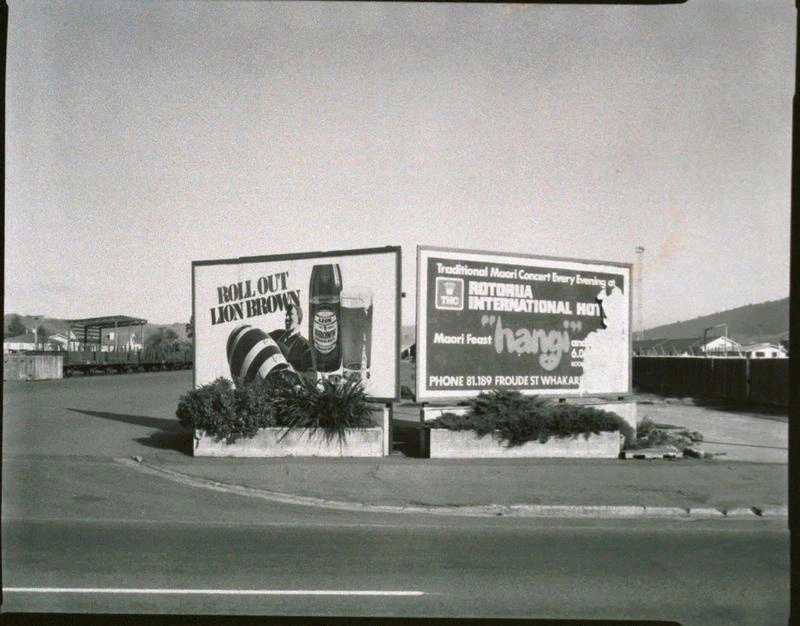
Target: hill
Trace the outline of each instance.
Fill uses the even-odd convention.
[[[651,328],[645,331],[645,339],[672,339],[702,337],[705,329],[721,324],[728,324],[728,336],[741,343],[746,344],[760,342],[768,342],[777,343],[789,337],[789,297],[783,299],[748,305],[688,320]],[[724,328],[718,327],[708,332],[712,335],[718,335],[724,332]]]

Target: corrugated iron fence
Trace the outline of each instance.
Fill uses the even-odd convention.
[[[789,384],[789,359],[768,359],[635,356],[633,360],[633,385],[637,390],[668,395],[727,400],[743,403],[788,406]]]

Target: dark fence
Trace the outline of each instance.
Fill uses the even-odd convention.
[[[698,398],[717,399],[742,403],[788,407],[789,383],[789,359],[757,359],[735,358],[634,356],[633,361],[633,386],[639,391]]]

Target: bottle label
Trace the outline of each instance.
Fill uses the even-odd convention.
[[[336,348],[338,339],[338,320],[335,312],[327,309],[321,309],[315,313],[313,323],[313,341],[315,349],[322,354],[329,354]]]

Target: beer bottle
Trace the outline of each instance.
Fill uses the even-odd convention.
[[[342,285],[340,269],[338,264],[323,264],[313,266],[311,274],[309,289],[309,336],[315,368],[319,372],[327,373],[336,372],[341,367],[340,296]]]

